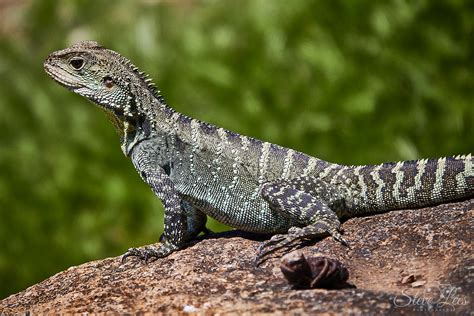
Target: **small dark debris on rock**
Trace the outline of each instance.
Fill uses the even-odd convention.
[[[322,256],[306,258],[301,251],[297,251],[285,255],[282,259],[280,268],[285,277],[291,285],[295,288],[303,289],[314,288],[339,289],[353,286],[347,283],[349,273],[346,267],[339,261]]]

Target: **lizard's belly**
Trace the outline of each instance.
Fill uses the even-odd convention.
[[[286,232],[291,225],[288,220],[269,208],[266,202],[260,199],[253,201],[243,201],[236,197],[228,197],[223,199],[222,202],[213,200],[199,195],[186,195],[185,193],[184,198],[194,206],[199,209],[207,215],[229,226],[246,231],[258,233],[281,233]]]
[[[269,205],[260,195],[258,184],[244,168],[241,168],[237,176],[232,172],[232,168],[223,165],[218,173],[210,170],[205,170],[197,165],[195,170],[192,171],[178,168],[172,171],[170,176],[173,181],[178,192],[182,195],[184,199],[207,215],[229,226],[246,231],[260,233],[271,233],[286,232],[292,225],[291,221],[269,207]]]

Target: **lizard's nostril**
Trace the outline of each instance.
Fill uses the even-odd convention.
[[[51,53],[46,59],[46,63],[51,63],[53,61],[53,57]]]
[[[43,65],[43,67],[47,70],[48,68],[52,68],[51,67],[53,60],[51,57],[52,56],[48,56],[45,61]]]

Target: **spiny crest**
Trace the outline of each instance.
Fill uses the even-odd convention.
[[[138,77],[144,81],[147,87],[158,100],[164,105],[165,101],[163,97],[160,93],[160,92],[152,81],[152,80],[153,79],[149,78],[149,75],[139,70],[138,67],[133,64],[130,60],[125,57],[114,51],[110,50],[111,53],[117,57],[122,64],[126,66],[136,74],[138,75]]]
[[[467,154],[469,155],[458,155],[454,156],[454,159],[461,160],[470,159],[471,155],[472,154]]]

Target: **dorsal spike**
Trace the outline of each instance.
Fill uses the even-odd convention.
[[[128,59],[114,51],[109,50],[111,53],[118,57],[122,64],[126,66],[137,75],[140,79],[144,81],[146,86],[159,101],[161,103],[165,104],[165,100],[156,87],[152,82],[152,80],[146,73],[139,70],[137,66],[136,66]]]

